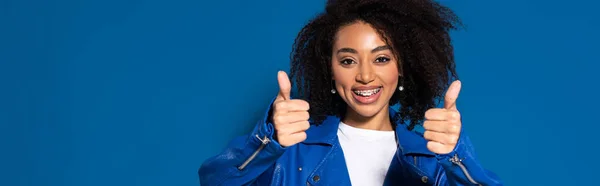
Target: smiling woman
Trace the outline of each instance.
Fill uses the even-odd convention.
[[[199,171],[201,185],[501,185],[499,178],[493,173],[483,168],[477,160],[470,141],[463,131],[460,113],[455,104],[462,86],[457,77],[449,32],[458,22],[458,18],[447,8],[432,1],[420,0],[347,0],[342,1],[328,1],[325,12],[309,22],[299,33],[292,52],[291,73],[300,93],[298,98],[290,98],[291,84],[286,72],[279,72],[278,79],[280,90],[264,117],[249,135],[234,139],[222,153],[206,160]],[[422,133],[413,130],[415,125],[422,125],[426,130]],[[441,97],[444,101],[444,108],[434,108]],[[399,105],[399,111],[392,109],[393,105]]]

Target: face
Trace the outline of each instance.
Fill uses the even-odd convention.
[[[389,105],[389,101],[397,89],[399,73],[398,68],[398,62],[390,48],[379,35],[377,31],[367,23],[361,22],[355,22],[355,23],[342,27],[337,32],[333,47],[332,62],[333,79],[335,82],[335,88],[343,100],[347,103],[349,112],[353,112],[363,117],[373,117],[384,109],[386,112]]]

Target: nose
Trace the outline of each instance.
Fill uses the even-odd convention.
[[[367,63],[361,63],[360,65],[359,72],[356,77],[356,81],[361,83],[363,84],[367,84],[375,80],[375,75],[372,68],[371,64]]]

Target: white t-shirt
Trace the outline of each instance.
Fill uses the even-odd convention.
[[[372,186],[383,185],[388,169],[397,149],[394,131],[380,131],[356,128],[348,125],[341,122],[338,129],[337,135],[341,145],[348,170],[352,186]]]

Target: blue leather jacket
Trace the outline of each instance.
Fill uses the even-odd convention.
[[[201,186],[222,185],[345,185],[351,185],[345,162],[343,152],[337,138],[337,131],[340,120],[336,117],[330,116],[320,126],[311,125],[310,129],[306,131],[308,137],[305,141],[289,147],[284,148],[273,139],[274,127],[267,119],[268,115],[268,110],[264,118],[259,122],[250,134],[236,138],[218,155],[208,158],[202,165],[198,172]],[[471,143],[463,130],[454,150],[448,154],[435,154],[428,150],[426,146],[427,142],[419,132],[407,130],[406,125],[398,124],[396,128],[398,143],[397,152],[391,163],[384,185],[402,185],[406,186],[425,185],[502,185],[501,180],[493,173],[485,169],[478,163]],[[391,116],[395,113],[394,109],[390,108]]]

